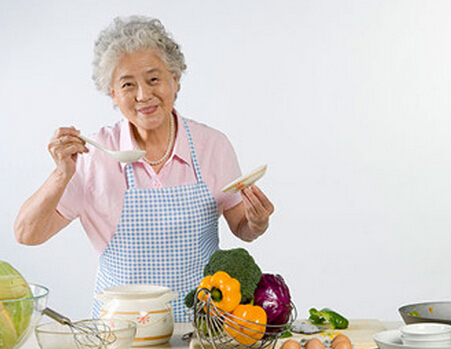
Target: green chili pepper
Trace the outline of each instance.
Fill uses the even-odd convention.
[[[330,324],[332,329],[345,329],[349,326],[349,321],[344,317],[336,312],[328,308],[324,308],[319,311],[312,307],[309,311],[310,316],[309,319],[310,322],[315,325],[320,325],[326,322]]]

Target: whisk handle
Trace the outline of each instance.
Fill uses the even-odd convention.
[[[57,312],[49,308],[45,308],[42,313],[47,316],[60,323],[60,324],[67,325],[71,325],[71,320]]]

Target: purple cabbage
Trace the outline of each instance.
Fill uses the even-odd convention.
[[[289,321],[292,309],[291,297],[289,289],[281,275],[267,274],[263,274],[257,286],[254,296],[254,304],[262,307],[265,311],[267,315],[267,324],[272,325],[281,325],[285,324]]]

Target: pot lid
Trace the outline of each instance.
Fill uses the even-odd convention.
[[[131,298],[135,299],[140,298],[159,298],[165,294],[172,291],[167,287],[157,285],[145,284],[131,284],[129,285],[124,285],[111,287],[103,289],[103,293],[108,296],[118,298]]]

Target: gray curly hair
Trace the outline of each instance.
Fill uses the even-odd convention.
[[[177,76],[179,82],[178,89],[180,91],[180,79],[182,74],[186,69],[185,58],[178,45],[172,38],[171,34],[167,32],[162,24],[158,19],[154,19],[142,16],[132,16],[124,18],[118,17],[105,29],[100,33],[95,45],[94,50],[93,73],[92,77],[98,89],[108,95],[110,94],[111,81],[113,72],[118,61],[124,53],[131,53],[143,49],[159,50],[162,59],[170,71]]]

